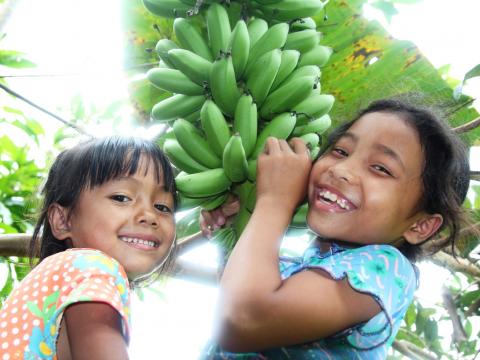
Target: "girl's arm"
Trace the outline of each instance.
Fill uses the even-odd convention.
[[[221,282],[219,344],[227,350],[237,352],[256,351],[271,347],[290,345],[316,340],[333,334],[341,330],[369,319],[379,312],[380,308],[372,297],[354,291],[346,281],[336,281],[321,271],[303,271],[282,282],[280,275],[278,259],[280,244],[297,204],[305,197],[311,164],[306,146],[300,139],[293,139],[291,149],[285,141],[271,138],[267,141],[265,153],[258,157],[257,202],[251,218],[233,251],[226,266]]]
[[[65,310],[64,317],[64,326],[66,326],[70,351],[72,359],[79,360],[128,360],[127,344],[122,334],[122,320],[117,311],[108,304],[97,302],[84,302],[71,305]]]

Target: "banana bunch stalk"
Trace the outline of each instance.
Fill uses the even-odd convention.
[[[240,198],[241,209],[229,231],[219,233],[218,239],[225,235],[224,247],[233,247],[232,232],[237,239],[255,206],[256,159],[263,149],[268,136],[286,139],[295,136],[301,137],[310,149],[313,158],[319,153],[321,134],[329,128],[331,122],[328,114],[334,103],[334,96],[321,93],[320,80],[322,66],[326,64],[332,52],[331,48],[320,45],[321,36],[313,19],[305,16],[318,12],[324,4],[318,0],[264,0],[228,2],[211,0],[144,0],[145,6],[153,13],[162,16],[175,17],[173,24],[174,40],[160,39],[155,49],[160,59],[160,65],[148,71],[147,77],[153,85],[173,94],[154,106],[151,115],[155,121],[166,123],[172,128],[163,144],[163,149],[179,172],[176,178],[182,209],[200,207],[210,210],[220,206],[232,193]],[[203,29],[195,26],[188,15],[198,13],[206,20]],[[295,216],[295,227],[305,215],[305,207]],[[240,16],[232,17],[232,7],[241,6]]]

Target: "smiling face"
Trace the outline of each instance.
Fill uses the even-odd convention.
[[[310,206],[307,221],[311,230],[323,237],[363,244],[391,243],[399,239],[422,216],[422,212],[417,208],[422,196],[422,171],[424,158],[417,133],[409,124],[396,114],[384,112],[375,112],[362,115],[314,165],[310,176],[308,193]]]
[[[174,200],[172,194],[165,189],[163,175],[158,183],[152,167],[145,169],[145,161],[135,174],[108,181],[98,186],[82,191],[78,201],[70,214],[66,214],[64,219],[67,231],[61,234],[62,239],[70,239],[74,248],[92,248],[100,250],[114,258],[122,264],[130,279],[134,279],[155,269],[163,260],[168,253],[174,239],[175,232],[174,213]],[[54,216],[62,215],[56,211]]]

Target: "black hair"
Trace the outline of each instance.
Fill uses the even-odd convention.
[[[51,255],[66,250],[69,246],[67,241],[60,241],[53,235],[48,217],[48,210],[52,204],[57,203],[63,207],[74,209],[81,193],[86,189],[91,189],[113,179],[123,176],[130,176],[136,173],[139,169],[141,158],[147,161],[146,168],[153,164],[154,174],[157,182],[164,181],[165,190],[171,193],[174,199],[174,211],[177,207],[177,198],[173,171],[168,159],[157,145],[152,141],[130,137],[111,136],[110,137],[90,139],[60,153],[50,168],[47,179],[42,189],[43,201],[36,225],[29,246],[29,255],[31,263],[37,258],[41,261]]]
[[[405,101],[396,99],[376,100],[359,112],[354,119],[338,127],[330,134],[326,145],[326,149],[330,148],[358,119],[367,114],[377,112],[384,112],[394,114],[402,118],[417,132],[424,156],[424,166],[422,172],[423,195],[418,207],[429,214],[440,214],[443,218],[443,223],[439,230],[431,236],[437,235],[440,231],[444,231],[445,235],[433,251],[438,250],[450,244],[454,255],[455,240],[459,237],[459,232],[462,225],[469,222],[468,217],[462,205],[466,197],[469,186],[469,179],[470,173],[468,155],[468,149],[446,122],[431,109],[417,105],[413,105]],[[412,245],[405,241],[400,247],[400,251],[411,260],[416,260],[423,251],[419,245]]]

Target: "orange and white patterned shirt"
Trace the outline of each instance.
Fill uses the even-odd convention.
[[[128,342],[130,321],[130,294],[128,280],[123,267],[115,260],[99,250],[74,248],[47,257],[26,276],[5,301],[0,312],[0,360],[23,359],[27,360],[48,359],[56,360],[56,344],[63,313],[69,305],[80,302],[100,302],[108,304],[118,312],[123,321],[123,334]]]

